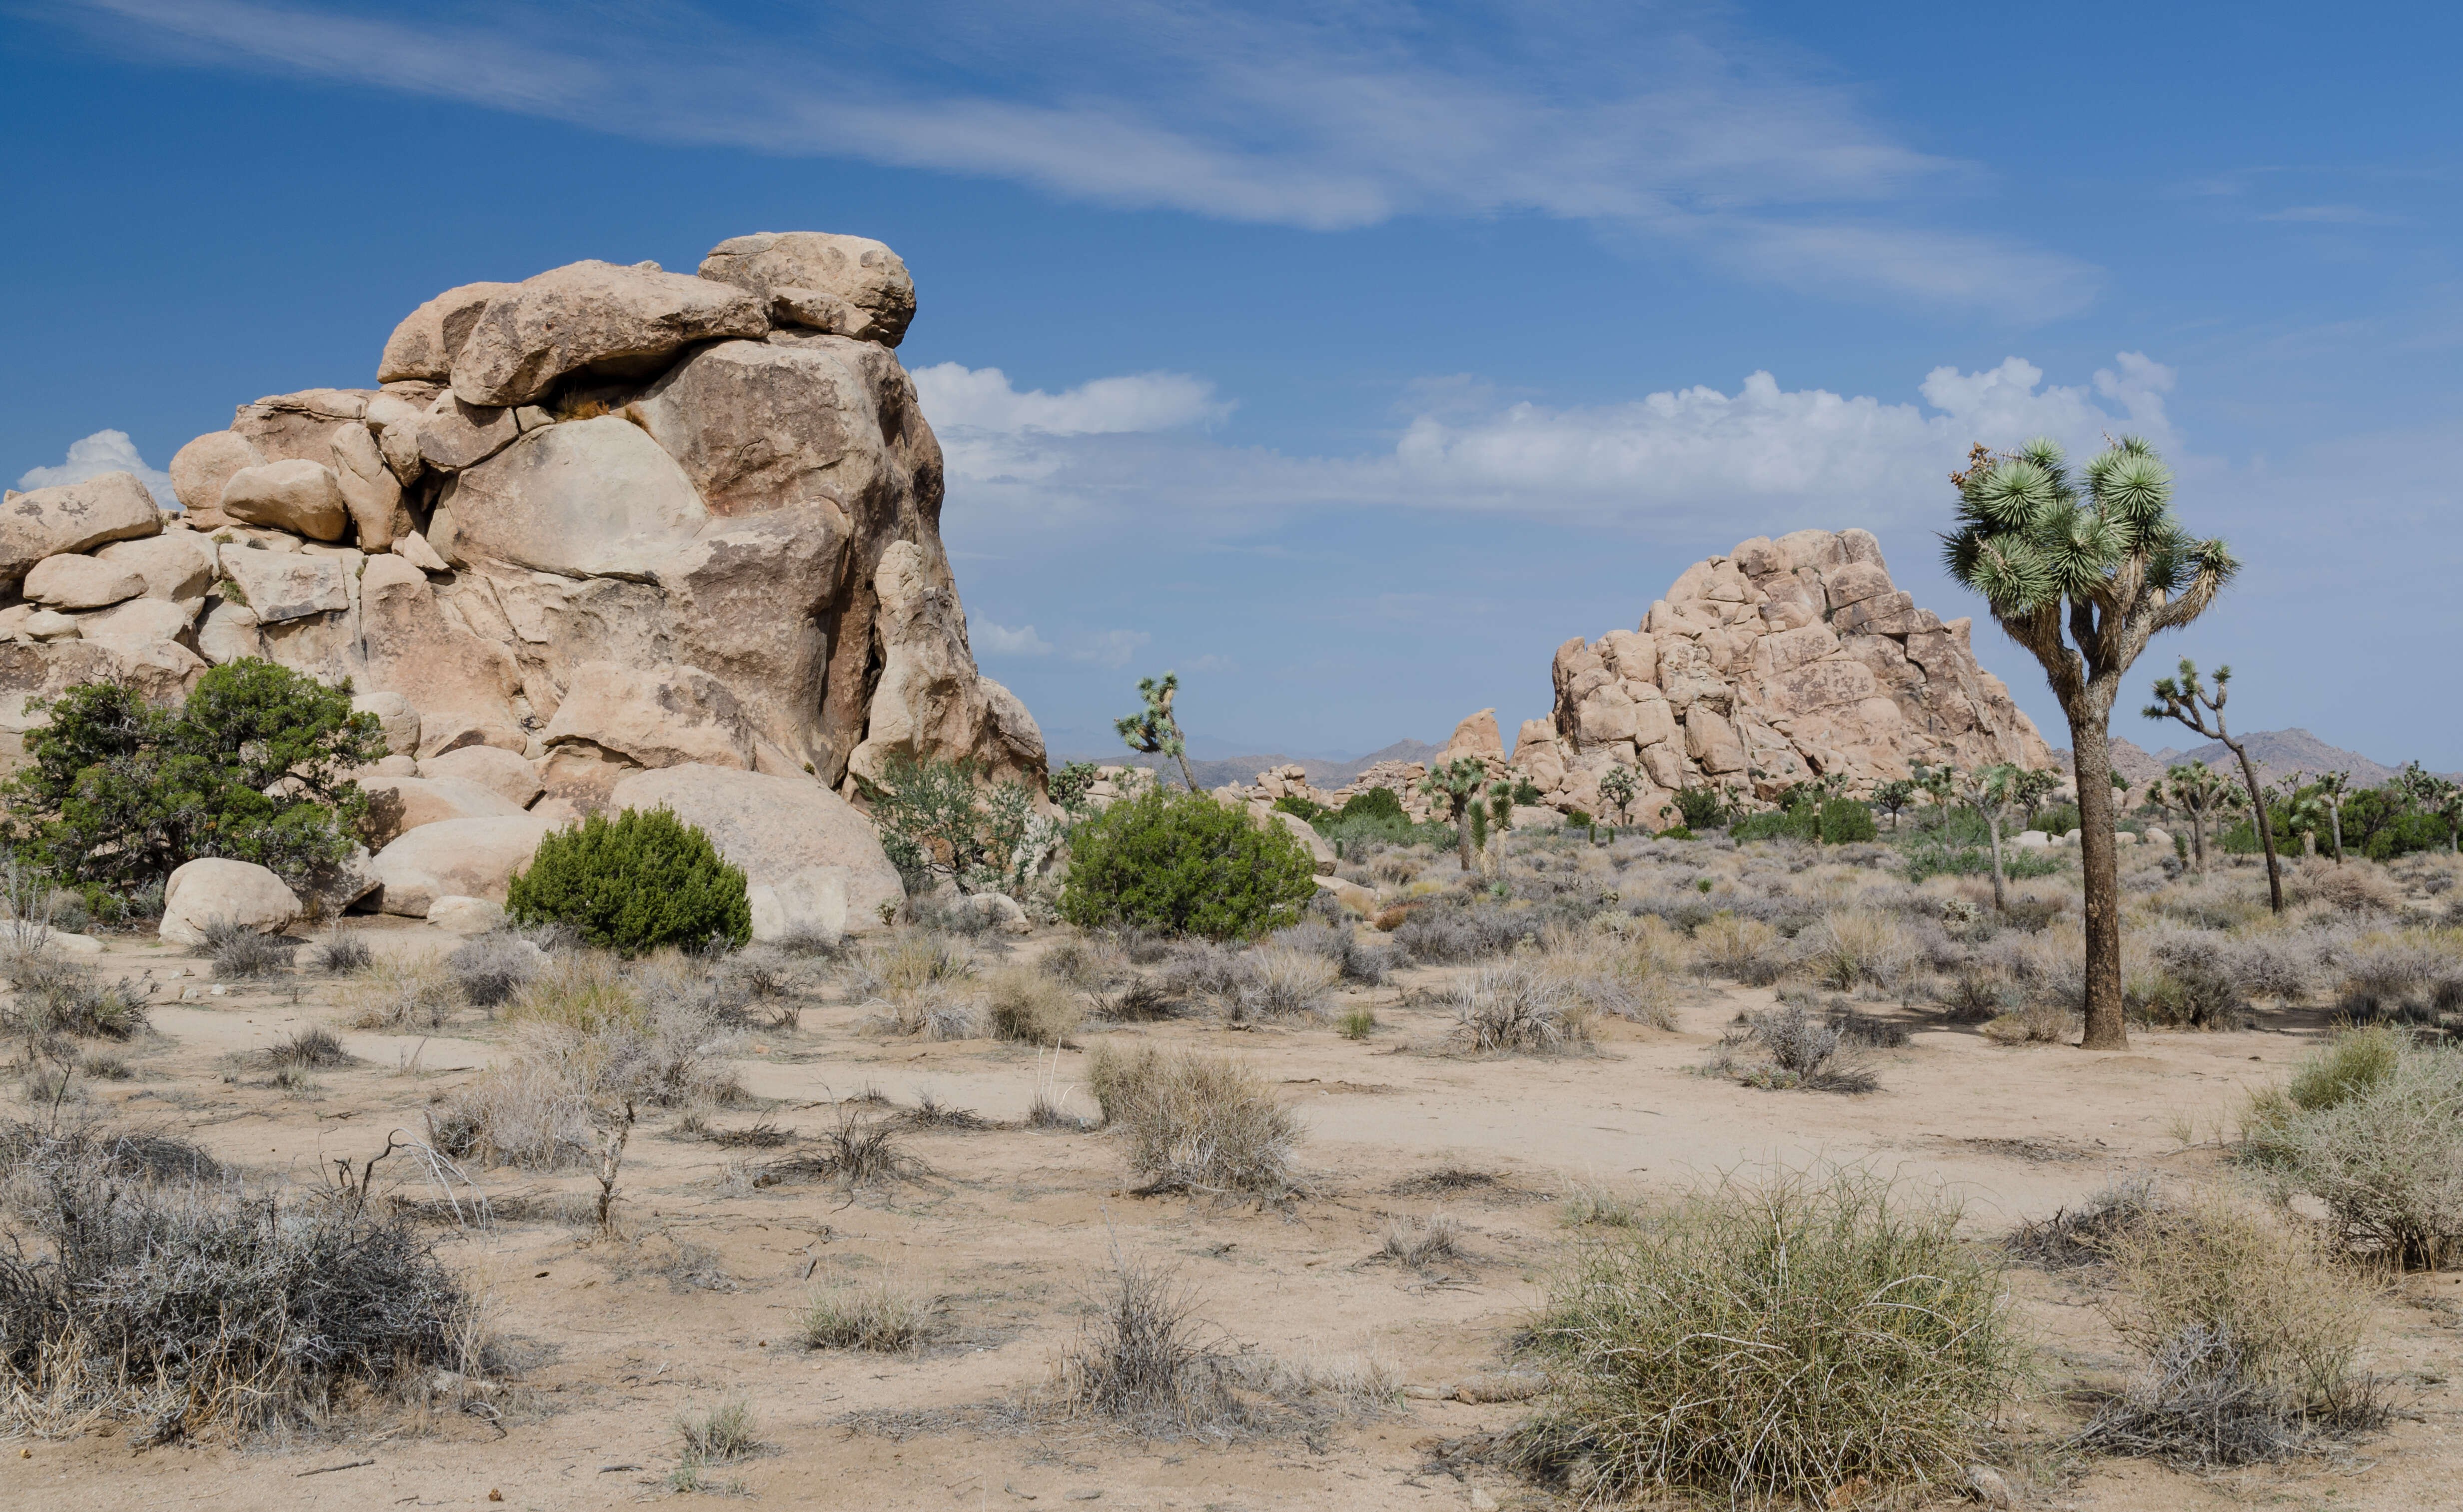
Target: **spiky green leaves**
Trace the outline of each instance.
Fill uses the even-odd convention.
[[[2203,573],[2226,577],[2236,568],[2219,541],[2192,542],[2181,532],[2170,512],[2171,474],[2143,439],[2127,436],[2090,461],[2084,470],[2088,492],[2082,500],[2071,486],[2060,448],[2049,440],[2031,441],[2014,455],[1970,476],[1961,493],[1960,530],[1946,539],[1945,565],[1958,580],[1985,595],[1999,615],[2022,614],[2064,598],[2082,602],[2099,600],[2125,559],[2139,557],[2148,585],[2169,595],[2179,594]]]

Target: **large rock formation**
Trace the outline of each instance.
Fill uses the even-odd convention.
[[[1661,812],[1680,788],[1715,787],[1748,807],[1811,777],[1842,774],[1852,794],[1908,774],[1915,762],[1971,767],[2006,761],[2036,769],[2056,767],[2056,758],[2000,681],[1974,661],[1967,618],[1944,622],[1892,585],[1875,537],[1861,529],[1753,539],[1686,570],[1636,628],[1565,641],[1553,659],[1553,716],[1524,723],[1509,758],[1491,709],[1465,718],[1438,759],[1480,758],[1495,779],[1529,783],[1551,810],[1608,813],[1599,780],[1613,766],[1628,767],[1641,781],[1628,815],[1655,830],[1672,822]],[[1391,787],[1415,820],[1430,812],[1419,785],[1427,767],[1416,762],[1371,769],[1335,793],[1313,790],[1296,766],[1262,772],[1253,786],[1218,788],[1220,797],[1262,807],[1289,793],[1336,808],[1358,789]]]
[[[232,425],[184,446],[168,469],[184,511],[159,514],[129,474],[7,496],[0,541],[0,730],[22,731],[26,699],[97,678],[126,678],[156,697],[176,697],[212,662],[259,655],[383,702],[388,740],[422,774],[391,793],[403,820],[487,824],[468,790],[425,788],[444,754],[485,746],[531,768],[531,779],[490,767],[493,788],[592,809],[631,773],[688,763],[847,792],[895,753],[974,759],[992,776],[1044,783],[1043,740],[1021,702],[977,671],[939,526],[942,454],[894,351],[914,312],[914,286],[894,251],[862,238],[796,232],[722,242],[696,275],[583,261],[515,283],[467,283],[411,311],[384,346],[374,389],[311,389],[239,405]]]

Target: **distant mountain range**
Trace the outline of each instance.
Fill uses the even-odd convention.
[[[2254,732],[2236,737],[2246,745],[2262,785],[2302,772],[2314,776],[2332,771],[2348,771],[2353,788],[2375,787],[2394,777],[2400,768],[2327,744],[2306,728]],[[2186,750],[2169,746],[2151,753],[2125,738],[2114,737],[2109,745],[2112,768],[2136,787],[2160,776],[2172,766],[2197,761],[2238,777],[2238,762],[2220,741]],[[2052,754],[2066,770],[2073,755],[2067,747],[2057,747]]]
[[[1340,761],[1322,758],[1297,758],[1279,754],[1238,755],[1210,760],[1190,760],[1189,767],[1201,788],[1209,790],[1229,784],[1251,784],[1261,770],[1296,763],[1303,767],[1310,785],[1320,789],[1340,788],[1370,766],[1388,761],[1426,761],[1442,751],[1443,745],[1405,739],[1352,760]],[[1177,778],[1176,765],[1161,758],[1142,757],[1120,748],[1099,751],[1057,752],[1050,757],[1054,766],[1075,759],[1106,764],[1154,765],[1168,783]]]

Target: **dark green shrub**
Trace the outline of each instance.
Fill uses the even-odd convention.
[[[1400,799],[1393,789],[1384,787],[1372,787],[1348,798],[1335,815],[1337,820],[1348,820],[1364,816],[1389,819],[1407,824],[1407,816]]]
[[[1820,813],[1809,805],[1799,808],[1776,810],[1737,818],[1728,827],[1731,837],[1739,842],[1791,838],[1818,842],[1820,837]]]
[[[1727,822],[1727,810],[1716,789],[1705,786],[1679,789],[1674,796],[1675,807],[1687,829],[1695,830],[1717,827]]]
[[[1512,801],[1515,806],[1530,807],[1537,806],[1542,802],[1543,794],[1528,777],[1517,779],[1512,790]]]
[[[2030,827],[2050,834],[2065,834],[2077,830],[2081,822],[2080,811],[2075,804],[2063,804],[2043,809]]]
[[[1870,808],[1853,799],[1836,798],[1823,802],[1819,811],[1820,838],[1826,844],[1841,844],[1872,841],[1879,837]]]
[[[225,857],[265,865],[297,887],[350,854],[367,801],[347,773],[386,754],[375,716],[352,713],[349,682],[331,688],[272,662],[244,658],[207,671],[178,709],[150,704],[130,688],[104,682],[79,684],[29,707],[49,709],[50,723],[24,736],[30,765],[6,785],[9,839],[28,862],[86,894],[97,914],[119,918],[127,898],[151,893],[181,864],[202,856]]]
[[[1287,794],[1276,799],[1273,806],[1276,810],[1293,814],[1315,827],[1321,827],[1336,817],[1336,811],[1297,794]]]
[[[1072,832],[1070,871],[1057,906],[1064,918],[1084,928],[1129,927],[1218,939],[1250,938],[1297,923],[1305,905],[1316,894],[1314,858],[1297,838],[1276,826],[1264,826],[1201,793],[1155,791],[1120,801]]]
[[[540,843],[530,867],[511,879],[508,913],[522,925],[556,922],[572,925],[589,943],[634,953],[665,945],[701,946],[715,937],[739,946],[750,938],[751,923],[745,874],[725,862],[705,832],[664,810],[627,810],[612,820],[594,813],[578,827],[551,833]]]

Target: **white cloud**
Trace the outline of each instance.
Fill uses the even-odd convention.
[[[1948,474],[1976,441],[1999,448],[2049,434],[2082,456],[2101,447],[2105,433],[2138,432],[2170,454],[2181,445],[2165,405],[2176,375],[2140,353],[2124,353],[2082,384],[2045,384],[2043,371],[2017,356],[1979,372],[1936,367],[1918,385],[1919,402],[1784,387],[1768,372],[1751,374],[1733,393],[1704,385],[1606,405],[1551,407],[1529,401],[1501,405],[1467,380],[1413,385],[1419,405],[1388,452],[1297,459],[1190,436],[964,436],[948,449],[952,505],[980,534],[992,515],[1019,530],[1132,521],[1144,529],[1176,513],[1187,529],[1248,529],[1295,511],[1345,506],[1600,520],[1667,536],[1693,537],[1735,527],[1737,537],[1801,525],[1916,521],[1945,513]]]
[[[1069,654],[1072,659],[1109,668],[1125,666],[1138,652],[1152,640],[1151,635],[1144,632],[1116,629],[1091,634],[1080,637]]]
[[[17,486],[24,490],[81,482],[112,471],[131,472],[144,485],[162,508],[178,508],[167,472],[147,466],[127,432],[105,428],[71,444],[62,464],[32,467],[19,478]]]
[[[1390,8],[1063,0],[1033,7],[914,0],[893,29],[839,8],[763,8],[758,30],[678,0],[621,8],[605,25],[575,29],[564,7],[524,0],[434,5],[414,19],[261,0],[88,0],[69,15],[102,44],[179,61],[285,72],[465,101],[640,138],[1006,178],[1074,199],[1328,230],[1375,225],[1405,215],[1484,217],[1528,212],[1600,225],[1687,247],[1711,265],[1793,285],[1818,285],[1929,304],[1979,305],[2017,319],[2059,315],[2092,298],[2097,271],[2074,257],[1884,212],[1978,177],[1971,166],[1913,150],[1864,116],[1851,89],[1754,41],[1710,6],[1489,6],[1439,18]]]
[[[1234,405],[1216,399],[1212,382],[1188,375],[1160,372],[1099,378],[1057,394],[1036,390],[1018,392],[999,367],[970,369],[955,362],[945,362],[912,372],[922,405],[934,429],[979,429],[1006,433],[1033,431],[1067,435],[1158,431],[1216,422],[1228,417]]]
[[[1032,624],[1014,629],[992,622],[970,617],[969,624],[970,641],[978,652],[1003,657],[1040,657],[1052,654],[1053,646],[1042,638]]]

